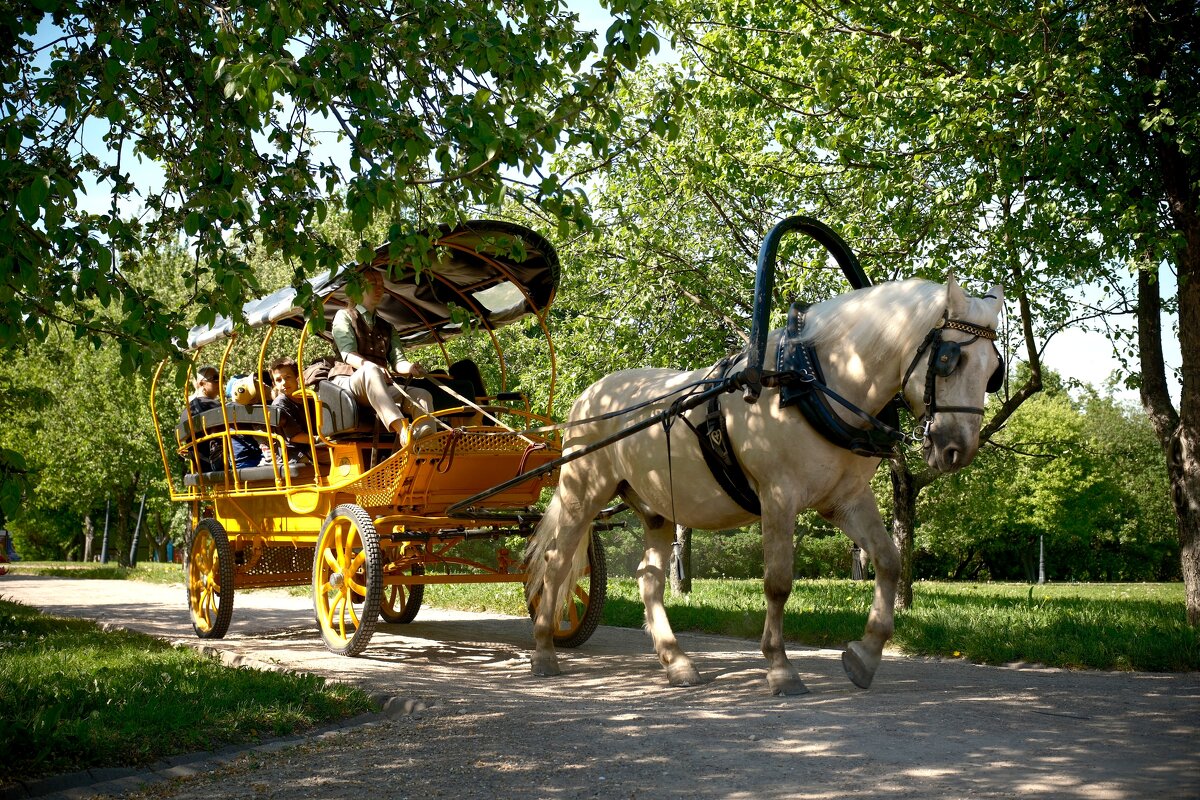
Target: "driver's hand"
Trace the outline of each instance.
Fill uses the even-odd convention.
[[[409,362],[405,361],[397,365],[397,374],[406,379],[419,379],[426,377],[426,371],[422,364],[418,362]]]

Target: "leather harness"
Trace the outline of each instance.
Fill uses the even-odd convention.
[[[731,446],[724,414],[720,404],[720,395],[715,395],[707,402],[705,415],[698,426],[692,424],[685,416],[680,417],[697,435],[704,459],[715,479],[725,492],[746,511],[756,516],[761,516],[761,504]],[[741,354],[728,356],[715,366],[720,378],[724,379],[733,363],[740,359]]]
[[[934,413],[938,411],[983,414],[983,408],[936,405],[935,377],[945,377],[952,372],[957,362],[946,364],[948,354],[940,339],[943,328],[952,328],[995,341],[996,334],[991,329],[948,318],[932,330],[918,348],[905,375],[901,390],[877,416],[868,413],[844,398],[826,385],[815,350],[802,336],[808,304],[794,303],[789,309],[787,325],[779,341],[775,374],[763,376],[763,385],[780,387],[780,408],[795,406],[814,429],[832,444],[864,457],[886,458],[895,454],[897,446],[915,438],[900,430],[899,408],[908,406],[903,397],[903,389],[924,352],[930,351],[924,399],[926,423],[921,437],[927,437]],[[742,467],[731,444],[718,394],[708,400],[704,417],[697,426],[681,417],[697,436],[706,463],[721,488],[748,513],[761,517],[761,503]],[[831,399],[868,425],[864,428],[854,427],[833,409]],[[726,377],[732,365],[744,356],[740,353],[725,358],[714,367],[722,380]],[[988,383],[987,392],[997,391],[1004,374],[1002,361]],[[958,344],[951,344],[956,357]]]

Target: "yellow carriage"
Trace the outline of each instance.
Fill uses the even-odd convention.
[[[347,277],[354,271],[380,273],[384,296],[376,311],[428,367],[435,356],[445,366],[417,382],[433,397],[432,413],[405,422],[400,436],[382,426],[374,413],[331,379],[302,385],[292,398],[304,412],[304,443],[288,442],[264,369],[273,353],[292,352],[297,365],[311,364],[334,347],[327,326],[308,324],[294,289],[288,288],[246,305],[243,314],[260,337],[238,335],[227,319],[192,330],[188,341],[189,375],[207,363],[217,372],[218,386],[235,385],[240,396],[196,413],[168,376],[177,372],[164,362],[152,384],[151,403],[171,499],[188,504],[192,531],[187,551],[186,588],[194,631],[202,638],[221,638],[230,624],[236,590],[311,584],[317,621],[327,649],[352,656],[365,649],[381,618],[388,623],[410,623],[421,607],[424,585],[443,583],[525,582],[522,562],[503,545],[513,536],[529,536],[539,517],[535,509],[543,488],[553,482],[562,442],[549,417],[555,359],[546,316],[558,285],[559,265],[553,246],[535,232],[509,223],[481,221],[441,231],[421,254],[383,245],[369,263],[312,280],[311,291],[323,302],[326,321],[351,302]],[[534,412],[527,395],[513,388],[496,328],[530,317],[545,338],[550,364],[545,413]],[[603,550],[593,534],[588,570],[563,606],[556,642],[567,647],[583,643],[598,625],[606,593]],[[488,339],[496,361],[486,370],[498,385],[486,389],[479,369],[473,379],[451,369],[453,339],[468,330]],[[258,464],[239,466],[234,449],[250,442],[262,453]],[[409,428],[434,425],[435,433],[410,441]],[[480,556],[476,541],[495,542],[488,557]],[[182,395],[183,410],[177,424],[172,417]],[[463,510],[462,500],[487,495]]]

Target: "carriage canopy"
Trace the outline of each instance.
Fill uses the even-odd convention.
[[[383,276],[385,293],[377,311],[411,347],[449,339],[472,325],[494,330],[531,314],[540,315],[552,304],[559,280],[559,261],[553,247],[537,233],[517,224],[495,221],[472,221],[452,229],[445,225],[424,253],[387,243],[377,248],[371,263],[347,266],[334,273],[327,272],[310,280],[313,292],[323,302],[327,320],[338,310],[352,303],[347,290],[351,274],[375,270]],[[254,327],[275,324],[299,328],[305,324],[305,310],[297,305],[297,290],[290,286],[247,303],[242,310],[248,324]],[[193,350],[231,335],[234,321],[220,316],[212,325],[193,328],[188,335],[188,350]]]

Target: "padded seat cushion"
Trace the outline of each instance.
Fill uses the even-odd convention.
[[[274,483],[274,474],[271,465],[259,466],[236,469],[237,478],[244,482],[267,482]],[[315,474],[313,466],[309,464],[288,464],[283,467],[293,482],[304,479],[312,478]],[[224,483],[225,477],[224,471],[205,472],[202,476],[206,483]],[[195,473],[191,473],[184,476],[184,485],[191,487],[198,486],[201,476]]]
[[[226,417],[231,427],[254,430],[263,430],[266,424],[264,406],[260,405],[247,406],[230,402],[225,405],[224,416],[220,407],[213,408],[191,418],[191,426],[185,416],[177,427],[177,436],[180,444],[190,443],[192,430],[199,436],[225,430]],[[276,427],[279,423],[279,409],[269,407],[271,416],[271,424]]]

